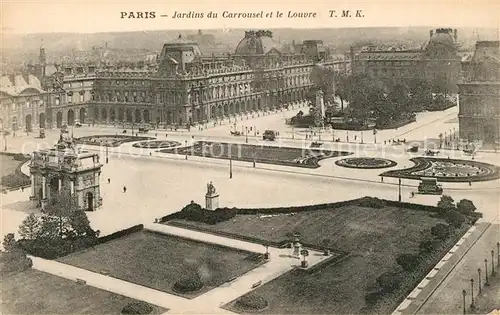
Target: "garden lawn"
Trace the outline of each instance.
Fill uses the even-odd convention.
[[[1,180],[0,185],[0,189],[5,188],[13,188],[30,184],[30,180],[28,176],[24,175],[19,169],[26,161],[15,160],[13,155],[8,155],[0,154],[0,178]]]
[[[181,296],[192,298],[210,290],[224,283],[234,276],[239,276],[256,267],[259,263],[253,253],[203,243],[155,233],[146,231],[141,231],[101,244],[89,249],[71,254],[65,257],[59,258],[58,261],[98,273],[104,270],[109,276],[169,293],[176,294],[173,290],[173,286],[178,280],[195,272],[202,273],[204,277],[204,287],[199,291]]]
[[[90,286],[79,284],[73,281],[36,270],[28,270],[23,272],[6,276],[2,276],[1,283],[1,314],[39,314],[43,315],[48,314],[120,314],[122,309],[130,303],[137,302],[136,300],[92,287]],[[151,314],[162,314],[168,310],[152,305],[154,310]]]
[[[213,158],[238,160],[251,162],[255,159],[256,162],[281,165],[302,167],[315,168],[319,167],[318,161],[326,158],[350,155],[351,152],[325,150],[306,148],[298,148],[274,146],[239,144],[232,143],[214,142],[200,141],[191,146],[183,148],[167,149],[162,150],[159,152],[186,155],[190,155]]]
[[[322,240],[328,239],[330,248],[349,252],[350,256],[336,264],[325,265],[315,272],[309,273],[297,270],[288,273],[258,288],[250,294],[258,294],[269,300],[269,308],[263,312],[274,314],[357,314],[369,312],[365,307],[365,295],[377,290],[376,278],[385,272],[390,271],[397,266],[396,257],[404,253],[418,253],[423,231],[439,223],[446,223],[442,219],[434,217],[434,213],[386,206],[378,209],[350,205],[331,210],[327,209],[289,214],[281,214],[271,217],[261,218],[257,215],[238,215],[232,219],[212,226],[183,220],[173,220],[171,224],[182,224],[217,232],[229,233],[236,236],[252,237],[258,240],[277,242],[290,240],[289,234],[296,231],[301,233],[301,242],[312,245],[323,246]],[[380,313],[390,313],[398,304],[414,284],[405,283],[399,296],[383,303]],[[435,262],[425,261],[423,265],[431,267]],[[417,276],[421,279],[426,274],[424,270]],[[451,237],[448,246],[452,246],[453,241]]]

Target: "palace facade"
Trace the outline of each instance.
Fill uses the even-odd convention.
[[[500,133],[500,41],[480,41],[476,43],[475,51],[472,57],[462,63],[463,69],[463,78],[459,85],[459,138],[468,141],[481,141],[487,145],[500,145]]]
[[[15,127],[23,130],[43,126],[58,128],[76,123],[94,124],[150,123],[159,126],[183,126],[206,122],[236,115],[250,114],[254,112],[279,108],[295,103],[306,101],[310,89],[313,85],[309,77],[313,67],[319,65],[337,72],[348,72],[350,68],[349,61],[342,57],[331,56],[320,40],[308,40],[291,47],[282,47],[274,41],[270,31],[247,31],[233,53],[222,56],[204,56],[197,42],[181,37],[163,45],[161,53],[157,58],[155,67],[148,66],[123,68],[85,65],[60,69],[44,82],[50,82],[45,90],[41,86],[39,91],[48,106],[30,115],[38,116],[38,120],[27,120],[27,111],[13,111],[4,105],[18,100],[7,100],[12,94],[2,94],[2,120],[7,128],[12,128],[12,121],[23,121]]]
[[[395,46],[387,47],[366,46],[356,53],[352,47],[351,54],[353,73],[365,73],[372,77],[390,84],[394,82],[403,82],[409,85],[413,79],[424,79],[430,82],[435,86],[439,86],[452,92],[456,91],[456,84],[459,80],[461,68],[461,58],[458,52],[457,30],[449,28],[438,28],[440,29],[431,30],[429,36],[429,41],[415,49],[407,49]]]

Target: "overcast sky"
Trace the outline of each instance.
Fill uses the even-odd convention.
[[[83,33],[169,29],[240,28],[270,28],[293,27],[299,28],[340,27],[412,26],[461,27],[485,27],[500,28],[500,0],[422,0],[418,1],[386,0],[343,1],[327,0],[229,0],[218,1],[198,0],[165,0],[161,1],[117,0],[88,1],[78,0],[1,0],[1,11],[2,31],[9,33],[79,32]],[[274,12],[272,18],[252,19],[232,19],[222,18],[223,11],[236,12],[261,12]],[[171,19],[175,11],[182,12],[194,11],[206,15],[208,11],[218,12],[218,19]],[[121,19],[121,12],[139,12],[156,12],[156,19]],[[356,10],[362,10],[363,18],[330,18],[329,10],[335,10],[339,16],[342,10],[349,10],[353,16]],[[286,18],[288,11],[297,12],[317,12],[317,18],[301,19]],[[275,18],[276,10],[284,12],[283,18]]]

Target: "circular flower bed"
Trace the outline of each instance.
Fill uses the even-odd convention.
[[[409,159],[416,164],[413,167],[406,169],[386,171],[379,176],[398,177],[412,179],[419,179],[423,177],[431,177],[436,178],[440,181],[445,182],[462,182],[483,181],[494,180],[500,178],[500,167],[491,164],[474,161],[452,159],[418,157]]]
[[[124,143],[136,141],[142,141],[156,139],[151,137],[130,136],[124,135],[97,135],[93,136],[89,136],[77,138],[75,139],[76,143],[81,144],[101,146],[105,146],[116,147]]]
[[[392,167],[397,165],[397,163],[391,160],[380,158],[356,157],[355,157],[353,158],[347,158],[336,161],[335,164],[339,166],[351,168],[366,169],[372,169],[385,168]]]
[[[143,302],[137,302],[129,304],[122,309],[121,314],[136,314],[138,315],[149,314],[153,312],[153,307],[147,303]]]
[[[133,144],[133,147],[139,148],[156,149],[169,148],[177,146],[178,146],[182,143],[176,141],[160,140],[156,140],[154,141],[144,141],[136,143]]]
[[[173,289],[175,292],[180,293],[182,294],[195,292],[199,290],[203,287],[203,284],[199,276],[191,276],[193,277],[189,277],[181,279],[174,284]]]
[[[268,301],[263,298],[262,296],[258,295],[248,295],[242,297],[236,301],[235,306],[238,309],[245,312],[258,312],[263,310],[267,308],[268,306]]]

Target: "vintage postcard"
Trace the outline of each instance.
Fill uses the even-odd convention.
[[[0,158],[1,181],[0,314],[365,314],[369,315],[498,314],[500,305],[500,1],[415,0],[311,1],[164,1],[2,0],[1,5]]]

